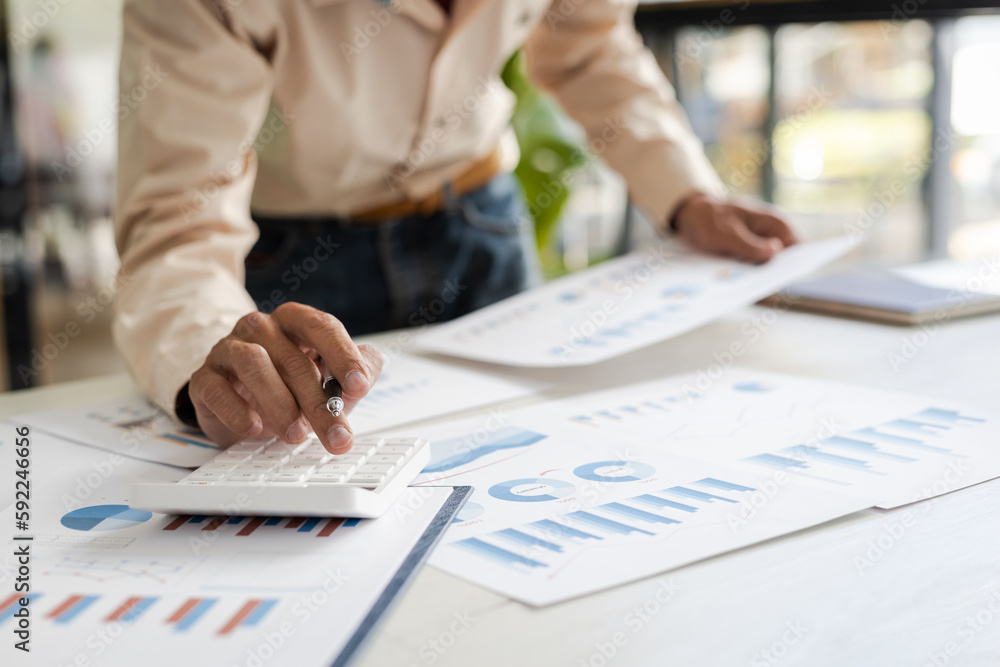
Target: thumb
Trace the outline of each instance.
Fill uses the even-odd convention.
[[[735,258],[755,263],[766,263],[785,246],[779,238],[765,238],[752,232],[741,219],[734,216],[729,219],[722,241],[723,248],[726,253]]]

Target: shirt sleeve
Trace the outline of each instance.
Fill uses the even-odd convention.
[[[632,197],[639,206],[651,213],[663,228],[684,198],[699,192],[723,197],[727,191],[705,156],[701,141],[696,137],[668,81],[634,29],[635,0],[556,0],[525,45],[529,78],[554,95],[568,114],[582,125],[589,137],[591,149],[625,177]]]
[[[214,345],[231,331],[239,317],[257,308],[244,287],[244,259],[258,236],[248,210],[256,168],[252,143],[268,111],[272,82],[270,66],[250,44],[227,25],[227,17],[207,0],[127,0],[124,9],[124,30],[120,72],[119,145],[115,215],[116,240],[122,261],[113,333],[118,348],[135,379],[158,405],[172,415],[177,394]]]

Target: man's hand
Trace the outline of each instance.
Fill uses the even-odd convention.
[[[674,225],[681,238],[696,250],[709,253],[729,256],[756,263],[767,262],[779,251],[796,243],[797,239],[788,224],[772,212],[762,207],[756,208],[720,201],[703,194],[698,194],[686,200],[677,211],[674,218]]]
[[[328,314],[301,304],[286,302],[269,315],[255,311],[241,318],[231,333],[214,346],[203,365],[192,376],[188,390],[202,430],[215,442],[227,446],[241,439],[260,435],[275,436],[292,443],[304,441],[311,426],[328,451],[337,454],[349,451],[353,441],[349,425],[344,415],[334,418],[326,407],[327,399],[321,387],[322,375],[318,362],[321,358],[342,386],[346,413],[368,392],[380,373],[383,362],[381,353],[372,346],[356,346],[339,320]]]

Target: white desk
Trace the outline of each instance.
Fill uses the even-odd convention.
[[[431,568],[425,568],[377,634],[358,667],[527,665],[564,666],[645,665],[689,667],[742,665],[875,666],[1000,666],[1000,479],[893,512],[869,511],[616,589],[536,611]],[[941,328],[908,363],[893,371],[886,357],[920,329],[907,329],[783,312],[755,343],[740,332],[749,318],[765,315],[765,308],[748,308],[678,339],[597,368],[559,371],[567,385],[581,391],[702,369],[734,340],[746,343],[748,350],[739,365],[979,403],[999,412],[1000,316],[958,321]],[[114,377],[0,396],[0,417],[45,407],[95,401],[136,391],[128,378]],[[867,558],[869,543],[906,518],[907,525],[880,559],[859,573],[856,557]],[[656,591],[669,582],[677,591],[664,605],[657,601]],[[610,660],[599,649],[609,653],[617,634],[618,644]]]

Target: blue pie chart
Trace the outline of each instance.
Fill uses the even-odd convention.
[[[567,482],[555,479],[533,478],[522,478],[499,483],[491,487],[488,492],[492,497],[502,500],[517,502],[540,502],[556,500],[567,497],[573,494],[576,486]]]
[[[631,461],[600,461],[578,466],[573,473],[580,478],[592,481],[612,483],[638,481],[652,476],[656,472],[653,466],[643,463]]]
[[[63,516],[61,520],[62,525],[73,530],[86,531],[96,530],[100,531],[115,530],[133,527],[148,521],[153,515],[147,511],[130,509],[127,505],[117,505],[101,505],[86,507],[71,511]]]

